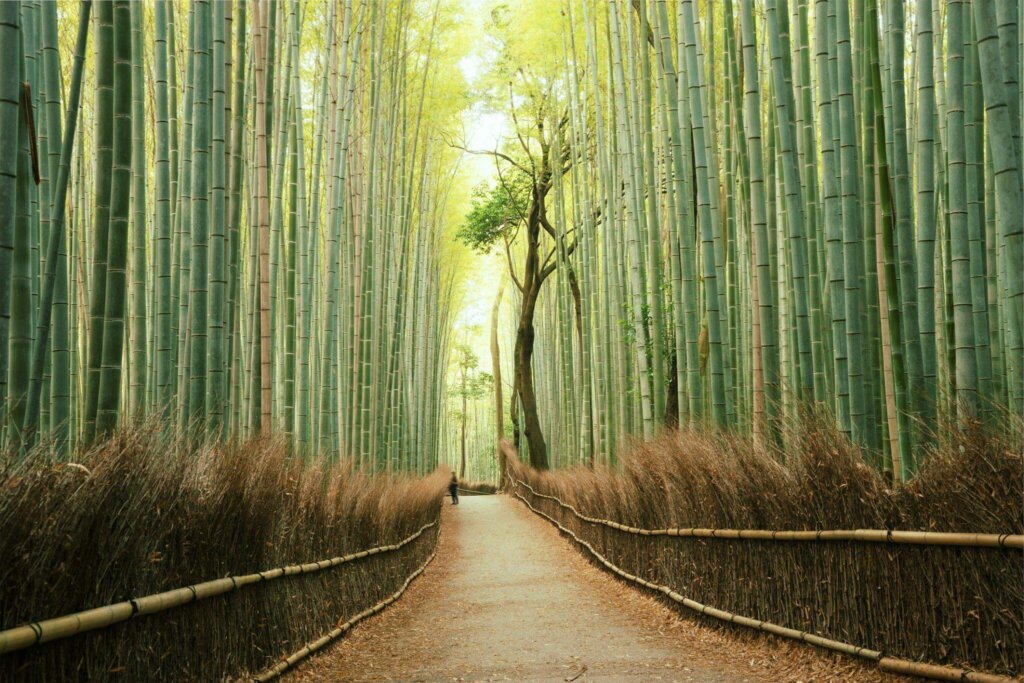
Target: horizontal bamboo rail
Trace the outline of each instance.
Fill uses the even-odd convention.
[[[83,611],[0,631],[0,655],[20,650],[85,632],[99,629],[140,616],[157,613],[240,589],[247,586],[280,578],[315,573],[378,554],[393,552],[416,540],[428,529],[437,525],[436,521],[424,525],[415,533],[395,544],[375,547],[347,555],[310,563],[289,565],[242,576],[226,577]]]
[[[667,586],[651,582],[627,572],[611,562],[586,541],[552,517],[534,507],[525,497],[513,490],[513,494],[535,513],[546,519],[574,541],[588,550],[590,554],[611,572],[624,579],[660,593],[692,610],[717,619],[811,644],[834,651],[867,659],[875,662],[882,670],[936,680],[949,681],[969,681],[973,683],[1019,683],[1022,679],[888,657],[881,652],[826,638],[819,635],[720,610],[685,597]],[[528,485],[510,476],[514,486],[521,483],[532,491]]]
[[[274,679],[302,660],[321,649],[346,633],[362,620],[380,612],[399,599],[415,578],[423,573],[436,555],[436,548],[425,562],[407,578],[399,590],[382,601],[361,612],[315,641],[309,643],[294,653],[284,658],[274,665],[257,674],[253,680],[260,683]]]
[[[787,541],[852,541],[897,544],[999,548],[1024,550],[1024,535],[938,532],[862,529],[846,530],[773,530],[689,528],[645,529],[622,524],[618,522],[588,516],[556,497],[538,492],[526,482],[514,480],[515,484],[527,488],[535,496],[553,501],[584,522],[600,525],[635,535],[750,540]]]

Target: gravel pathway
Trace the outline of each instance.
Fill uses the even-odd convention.
[[[291,674],[290,681],[766,681],[902,681],[846,658],[838,658],[807,647],[757,635],[749,636],[709,628],[616,581],[583,558],[553,527],[507,496],[464,496],[459,507],[445,505],[439,554],[430,567],[392,608],[358,627],[345,640]]]

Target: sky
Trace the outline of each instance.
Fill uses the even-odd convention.
[[[488,255],[476,255],[469,262],[454,324],[455,330],[453,341],[470,344],[481,363],[481,368],[490,371],[489,335],[491,310],[501,282],[505,276],[505,264],[500,254]],[[463,114],[464,147],[476,150],[494,150],[503,138],[512,132],[505,114],[488,111],[477,101]],[[459,62],[459,67],[471,88],[487,70],[493,55],[489,54],[484,41],[478,41],[473,51]],[[496,176],[493,159],[489,156],[465,154],[462,160],[464,171],[469,174],[471,187],[492,181]],[[483,19],[491,0],[461,0],[464,16],[480,23],[479,30],[483,32]]]

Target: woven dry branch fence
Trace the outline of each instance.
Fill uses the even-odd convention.
[[[357,614],[318,639],[309,643],[256,675],[253,680],[261,683],[271,680],[279,676],[307,657],[313,654],[348,632],[359,622],[382,611],[387,607],[399,599],[412,582],[422,574],[436,555],[436,543],[435,549],[423,564],[407,577],[405,581],[397,591],[383,600]]]
[[[479,496],[494,495],[495,491],[478,490],[470,489],[466,489],[459,487],[458,490],[458,495]]]
[[[290,458],[282,444],[267,439],[210,450],[166,443],[149,431],[123,433],[79,459],[82,468],[37,461],[0,473],[0,630],[14,628],[36,619],[125,602],[129,596],[165,593],[134,601],[140,613],[182,599],[189,604],[0,656],[0,680],[13,683],[34,681],[210,681],[241,677],[273,665],[279,658],[394,594],[435,549],[440,501],[451,473],[440,472],[425,479],[370,477],[353,473],[347,464],[327,465]],[[213,599],[193,600],[191,589],[167,592],[167,586],[191,586],[199,596],[231,591]],[[324,562],[292,565],[297,558],[329,557]],[[364,554],[359,549],[396,546],[405,539],[401,548]],[[227,578],[196,586],[199,578],[238,576]],[[123,616],[124,604],[112,610]]]
[[[937,680],[960,681],[971,681],[977,683],[1013,683],[1017,678],[886,657],[880,652],[823,637],[814,633],[785,627],[771,622],[751,618],[714,608],[685,597],[668,586],[655,583],[629,573],[611,562],[591,545],[551,516],[540,510],[518,491],[518,487],[531,488],[511,477],[513,494],[527,505],[532,511],[548,520],[575,542],[583,547],[602,565],[620,578],[658,592],[673,601],[704,616],[803,642],[844,654],[861,657],[878,663],[882,670],[929,678]]]
[[[477,494],[495,494],[499,488],[495,484],[487,482],[459,481],[458,490],[460,494],[474,495]]]
[[[398,543],[373,547],[343,556],[308,563],[288,565],[245,575],[225,577],[58,617],[31,623],[0,632],[0,655],[44,644],[90,631],[106,628],[131,619],[159,613],[237,591],[244,588],[283,578],[302,576],[340,567],[353,562],[378,555],[396,552],[418,539],[430,529],[437,526],[437,522],[430,522]]]
[[[606,569],[708,616],[874,659],[885,669],[946,680],[1002,680],[1021,673],[1024,645],[1020,595],[1024,594],[1024,562],[1021,557],[1021,457],[1005,443],[984,442],[935,455],[934,464],[907,487],[891,489],[842,451],[840,441],[813,442],[785,467],[743,442],[675,434],[641,446],[614,471],[535,472],[519,463],[511,446],[506,446],[514,493],[576,540]],[[977,534],[923,532],[922,529],[981,529]]]
[[[649,529],[631,526],[610,520],[588,516],[556,497],[538,492],[526,482],[516,481],[516,485],[524,487],[535,497],[552,501],[579,520],[640,536],[671,536],[683,538],[714,538],[721,539],[812,542],[833,541],[853,541],[878,543],[989,548],[1024,549],[1024,535],[934,532],[867,529],[839,530],[780,530],[685,528]]]

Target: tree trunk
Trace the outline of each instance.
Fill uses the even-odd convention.
[[[467,368],[464,366],[461,373],[461,394],[462,402],[461,425],[461,458],[459,479],[465,479],[467,462],[466,443],[467,402]]]
[[[507,484],[506,461],[504,452],[500,446],[500,442],[504,435],[503,410],[503,390],[501,376],[500,349],[498,335],[498,326],[501,303],[505,284],[501,284],[492,310],[490,346],[492,361],[492,372],[494,385],[496,440],[497,456],[499,467],[499,490],[504,490]]]
[[[535,469],[548,469],[547,449],[540,423],[532,369],[532,360],[535,338],[534,313],[539,292],[539,288],[533,288],[524,292],[515,346],[515,365],[516,387],[522,408],[525,434],[529,448],[530,463]]]

